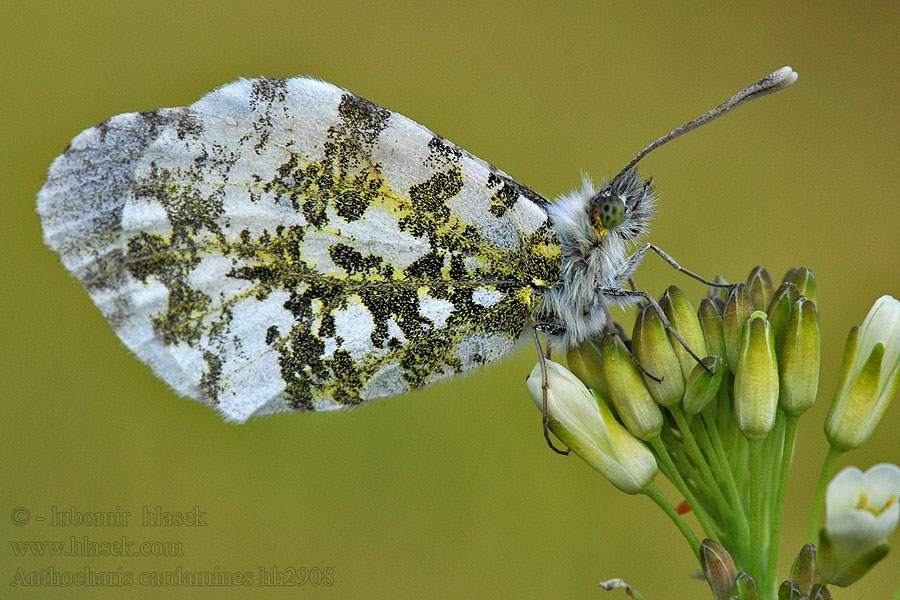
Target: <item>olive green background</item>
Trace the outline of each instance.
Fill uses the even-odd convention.
[[[821,432],[846,334],[882,293],[900,294],[900,168],[898,4],[814,3],[770,7],[612,3],[450,2],[425,3],[250,2],[184,3],[9,3],[0,24],[0,197],[2,201],[0,332],[0,477],[0,597],[46,598],[287,598],[598,598],[597,581],[622,576],[652,600],[708,597],[703,583],[689,578],[695,567],[679,534],[648,499],[622,495],[577,459],[554,456],[542,440],[539,415],[523,386],[535,355],[527,345],[514,357],[465,377],[340,414],[291,414],[230,426],[204,405],[179,398],[125,350],[84,292],[43,244],[33,202],[49,163],[79,131],[117,113],[186,104],[236,77],[310,75],[336,83],[428,126],[549,197],[579,184],[581,169],[599,178],[613,174],[647,142],[786,63],[801,73],[797,84],[660,149],[642,163],[642,172],[654,175],[661,197],[651,239],[685,265],[702,274],[741,279],[755,264],[765,264],[778,279],[789,266],[808,265],[818,274],[823,353],[819,403],[803,419],[789,490],[782,544],[793,553],[800,548],[814,483],[827,447]],[[140,586],[138,573],[176,569],[249,571],[258,583],[260,567],[333,569],[329,586],[172,589]],[[16,557],[7,541],[62,541],[86,535],[97,541],[181,542],[183,557]],[[9,587],[18,567],[30,572],[52,566],[57,570],[132,571],[136,582],[125,589]],[[894,402],[869,443],[840,460],[864,468],[881,461],[900,462],[900,404]],[[128,510],[135,515],[125,528],[52,527],[47,520],[53,507],[83,511]],[[885,598],[900,585],[900,551],[838,598]],[[655,294],[675,282],[697,299],[705,291],[651,255],[638,271],[637,284]],[[206,527],[148,528],[139,525],[141,506],[206,511]],[[30,510],[31,522],[15,527],[11,515],[16,506]]]

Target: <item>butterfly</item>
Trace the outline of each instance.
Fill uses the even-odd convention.
[[[626,305],[643,297],[623,287],[648,248],[677,263],[649,243],[628,255],[628,247],[645,233],[655,205],[653,187],[633,167],[649,151],[753,98],[792,84],[797,75],[787,66],[749,86],[718,107],[653,142],[608,183],[597,187],[586,177],[581,187],[551,202],[498,169],[411,120],[331,84],[306,77],[239,80],[221,87],[189,106],[118,115],[78,134],[51,166],[36,203],[47,244],[85,288],[124,344],[179,394],[214,405],[227,420],[243,422],[254,416],[294,410],[321,411],[352,407],[375,398],[400,394],[507,356],[535,326],[543,330],[553,348],[570,348],[611,326],[608,304]]]

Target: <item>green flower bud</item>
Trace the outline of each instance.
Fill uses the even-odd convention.
[[[717,296],[712,298],[713,303],[719,311],[720,315],[724,314],[727,298],[722,298]]]
[[[766,310],[773,293],[774,286],[767,270],[763,266],[758,266],[753,269],[748,277],[747,284],[751,304],[754,310]]]
[[[736,596],[741,600],[757,600],[758,597],[755,582],[749,574],[745,572],[740,572],[737,577],[735,583]]]
[[[778,591],[778,600],[799,600],[803,597],[803,593],[793,580],[788,579],[783,581],[780,585]]]
[[[711,376],[704,368],[697,364],[688,379],[683,402],[683,410],[689,415],[694,415],[700,413],[718,393],[725,371],[724,359],[718,356],[707,356],[702,361],[714,372]]]
[[[841,587],[849,586],[863,576],[889,552],[890,546],[886,540],[879,544],[870,548],[865,552],[856,557],[854,561],[833,572],[827,571],[827,567],[822,567],[828,574],[823,576],[829,583]],[[820,533],[819,546],[823,562],[837,560],[830,558],[839,552],[835,547],[837,543],[827,529],[823,529]]]
[[[825,587],[818,583],[813,585],[809,596],[809,600],[833,600],[833,597],[830,591]]]
[[[713,300],[708,297],[704,297],[701,301],[698,316],[704,336],[708,355],[720,356],[723,360],[723,365],[727,366],[727,353],[724,336],[723,321],[721,314],[721,310]]]
[[[793,563],[791,571],[791,578],[796,584],[800,591],[808,594],[817,578],[816,565],[816,548],[811,542],[803,546],[803,547]]]
[[[679,359],[670,341],[662,320],[653,308],[647,305],[638,313],[633,332],[632,341],[633,353],[642,366],[655,377],[659,377],[663,380],[658,382],[645,375],[644,380],[649,391],[656,403],[662,406],[671,406],[678,403],[684,395],[685,384]]]
[[[789,282],[784,282],[776,291],[771,300],[766,311],[776,339],[776,350],[780,352],[783,343],[786,327],[791,314],[791,308],[800,295],[795,285]]]
[[[743,327],[753,310],[749,298],[749,294],[745,284],[741,283],[732,288],[723,311],[723,327],[726,349],[726,359],[732,374],[736,371]]]
[[[596,390],[604,397],[609,397],[601,373],[600,361],[601,359],[599,350],[592,340],[587,340],[578,346],[571,349],[567,353],[566,358],[569,370],[574,374],[589,388]]]
[[[668,288],[663,296],[661,304],[670,324],[697,356],[703,357],[708,354],[702,328],[696,312],[681,289],[673,285]],[[686,381],[697,362],[673,335],[669,333],[670,341],[679,359],[683,376]]]
[[[786,274],[782,281],[794,283],[797,287],[800,293],[815,303],[817,300],[816,281],[813,272],[809,269],[804,267],[790,269]]]
[[[779,405],[787,415],[800,415],[812,406],[816,398],[818,384],[820,360],[820,340],[817,313],[814,303],[802,296],[793,305],[784,336],[784,341],[778,356],[778,362],[780,382]]]
[[[612,334],[605,334],[601,341],[601,371],[615,409],[627,429],[636,437],[643,440],[649,440],[659,435],[663,422],[662,413],[644,383],[643,376]]]
[[[725,548],[719,543],[710,539],[704,539],[700,546],[700,554],[704,575],[711,588],[714,600],[728,600],[731,596],[731,592],[737,577],[737,571],[733,559]]]
[[[835,476],[829,484],[826,493],[826,522],[820,533],[818,569],[823,578],[830,583],[843,587],[851,584],[858,580],[886,555],[889,548],[887,538],[897,526],[900,515],[898,500],[900,493],[900,468],[890,463],[882,463],[872,467],[864,473],[856,467],[847,467]]]
[[[726,279],[720,275],[715,275],[711,281],[716,284],[721,284],[716,286],[710,286],[708,290],[707,296],[714,300],[719,298],[723,303],[727,299],[728,291],[728,287],[721,287],[721,285],[727,285],[728,283]]]
[[[833,403],[826,418],[825,430],[828,440],[834,447],[844,450],[856,448],[868,439],[900,385],[900,302],[890,296],[882,296],[875,303],[861,326],[852,328],[845,348],[840,380]]]
[[[577,377],[558,363],[546,360],[548,386],[547,394],[548,426],[557,438],[623,492],[633,494],[643,491],[652,483],[657,471],[657,465],[652,452],[618,423],[606,403],[594,396]],[[540,410],[543,402],[542,376],[539,362],[531,372],[526,382],[528,390]]]
[[[751,314],[744,327],[734,383],[734,393],[735,413],[738,427],[747,438],[752,439],[764,438],[772,428],[775,420],[779,390],[779,380],[773,333],[764,312],[757,311]]]

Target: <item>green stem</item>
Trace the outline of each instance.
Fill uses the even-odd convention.
[[[699,494],[701,498],[707,498],[711,497],[711,492],[707,483],[698,470],[694,467],[694,463],[689,459],[684,450],[683,445],[676,448],[668,447],[671,455],[678,471],[686,481],[690,481],[690,485],[695,489],[695,496]],[[709,512],[715,508],[705,504]]]
[[[735,511],[739,533],[743,547],[747,548],[749,544],[750,532],[749,524],[743,500],[738,488],[727,452],[725,448],[713,417],[704,413],[702,415],[715,451],[719,455],[725,476],[725,484]]]
[[[728,502],[717,483],[716,479],[709,466],[708,461],[700,449],[694,437],[681,406],[668,407],[670,412],[674,418],[682,435],[688,455],[700,470],[709,487],[711,498],[716,505],[720,514],[726,518],[733,516],[733,509]]]
[[[750,504],[751,566],[750,574],[756,579],[761,579],[760,564],[761,553],[760,542],[760,531],[762,511],[761,509],[763,492],[762,487],[762,448],[763,440],[750,440],[750,467],[751,475]]]
[[[685,538],[692,550],[696,558],[700,561],[700,542],[684,521],[662,494],[655,484],[651,484],[643,493],[653,500],[669,517]]]
[[[699,425],[695,427],[693,433],[702,451],[707,458],[708,462],[717,484],[725,480],[724,472],[715,452],[708,434],[698,418],[695,422]],[[733,519],[727,519],[718,527],[719,537],[711,535],[707,536],[724,544],[728,543],[731,546],[730,541],[735,533]],[[727,500],[733,515],[735,511],[733,505],[733,501]]]
[[[789,472],[799,417],[799,415],[786,415],[781,462],[775,489],[774,513],[771,525],[770,543],[766,566],[765,589],[770,589],[774,586],[779,545],[780,530],[783,516],[783,507]]]
[[[662,471],[689,503],[698,521],[709,538],[720,539],[721,533],[715,522],[711,519],[704,506],[699,502],[682,477],[667,450],[660,437],[655,438],[648,441],[656,453]]]
[[[837,460],[843,451],[831,445],[825,458],[814,498],[813,507],[807,531],[806,542],[810,544],[814,540],[825,497],[827,485],[831,477],[832,472]]]
[[[771,524],[774,517],[773,512],[774,507],[771,500],[774,496],[778,483],[779,470],[777,466],[781,464],[785,429],[785,414],[781,411],[777,411],[773,428],[763,441],[763,464],[768,467],[763,471],[764,477],[763,485],[764,493],[763,497],[770,500],[762,504],[762,516],[760,522],[761,547],[769,548],[770,538],[772,531]],[[763,567],[764,572],[769,571],[767,562]]]
[[[720,482],[724,481],[724,469],[719,456],[715,451],[709,434],[704,427],[699,424],[699,419],[692,421],[698,425],[691,429],[702,451],[707,458],[712,471],[717,481]]]

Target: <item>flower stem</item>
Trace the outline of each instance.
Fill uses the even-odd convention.
[[[770,500],[762,503],[762,511],[760,537],[761,548],[769,548],[772,531],[773,510],[774,506],[770,499],[775,497],[780,470],[777,466],[782,464],[783,455],[785,426],[785,414],[778,410],[773,428],[766,437],[763,444],[762,463],[768,467],[763,472],[763,482],[764,498]],[[763,563],[764,572],[768,571],[768,563]]]
[[[686,417],[680,406],[674,406],[669,409],[682,435],[688,455],[696,465],[709,485],[711,496],[722,516],[727,518],[733,514],[733,510],[721,490],[709,466],[708,461],[700,449],[693,435]]]
[[[771,589],[774,585],[779,545],[780,530],[783,516],[783,506],[797,427],[800,415],[786,415],[784,435],[780,469],[778,473],[775,491],[774,513],[771,525],[770,544],[768,550],[768,557],[766,563],[766,576],[763,582],[767,589]]]
[[[742,497],[738,488],[728,455],[713,417],[705,413],[701,413],[715,451],[719,456],[722,464],[725,477],[725,483],[736,516],[740,539],[744,548],[748,549],[750,534],[749,524]]]
[[[658,436],[648,441],[654,450],[665,474],[689,503],[698,521],[709,538],[720,539],[721,533],[719,529],[706,511],[705,507],[701,504],[692,492],[677,469],[660,437]]]
[[[642,492],[653,500],[669,517],[685,538],[692,550],[696,558],[700,561],[700,542],[681,517],[663,495],[655,484],[652,484]]]
[[[751,569],[750,574],[756,579],[761,579],[760,562],[761,555],[760,538],[760,532],[762,512],[762,498],[763,494],[762,483],[762,450],[763,440],[750,440],[750,468],[751,474],[750,501]]]
[[[843,451],[831,445],[825,458],[817,487],[806,537],[806,543],[812,543],[815,537],[817,527],[824,502],[827,485],[831,477],[832,472],[837,460]]]

